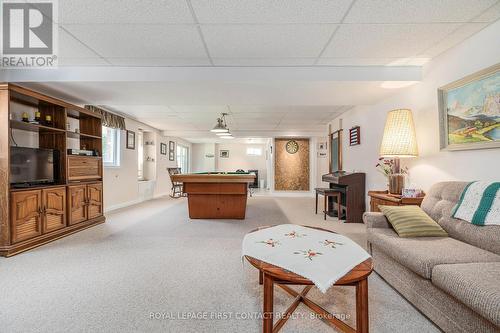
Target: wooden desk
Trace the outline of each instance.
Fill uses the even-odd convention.
[[[424,196],[416,198],[404,198],[398,195],[389,194],[387,190],[385,191],[368,191],[368,195],[370,196],[370,212],[380,212],[378,205],[394,206],[415,205],[420,206],[424,197]]]
[[[171,176],[172,181],[183,183],[183,192],[187,194],[188,200],[189,217],[192,219],[244,219],[246,214],[247,194],[248,184],[254,182],[255,175],[246,173],[201,173],[199,174],[179,174]]]

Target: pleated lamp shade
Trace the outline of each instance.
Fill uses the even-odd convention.
[[[396,109],[398,110],[393,110],[388,113],[383,136],[380,152],[380,156],[385,157],[414,157],[418,156],[418,150],[414,125],[412,114],[412,111],[408,109]]]

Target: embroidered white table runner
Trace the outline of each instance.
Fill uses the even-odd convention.
[[[324,293],[338,280],[344,276],[353,268],[370,257],[364,249],[347,237],[333,233],[291,224],[284,224],[249,233],[244,237],[242,247],[242,256],[246,255],[285,269],[309,279]]]

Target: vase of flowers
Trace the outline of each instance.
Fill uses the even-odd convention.
[[[375,168],[387,178],[388,186],[389,193],[398,195],[402,195],[402,190],[404,186],[404,179],[407,174],[408,176],[408,168],[406,167],[402,168],[398,171],[397,163],[393,159],[389,159],[380,158]]]

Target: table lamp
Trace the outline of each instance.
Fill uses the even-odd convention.
[[[393,194],[401,194],[404,184],[404,177],[401,173],[400,164],[400,158],[413,157],[418,156],[418,150],[414,125],[412,111],[408,109],[397,109],[388,112],[382,142],[380,149],[380,157],[393,158],[394,162],[392,173],[389,177],[389,192]]]

